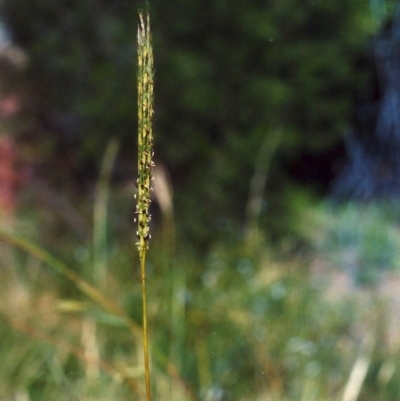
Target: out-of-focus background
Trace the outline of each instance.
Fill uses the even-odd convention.
[[[400,203],[400,165],[397,153],[400,145],[400,14],[396,14],[397,0],[257,0],[171,1],[152,0],[149,6],[155,58],[155,163],[148,273],[153,395],[156,400],[254,401],[259,400],[396,400],[400,391]],[[123,0],[48,1],[2,0],[0,4],[0,226],[20,239],[12,241],[3,233],[0,251],[0,401],[144,399],[142,348],[119,315],[107,312],[80,292],[76,282],[59,274],[62,262],[122,307],[139,332],[141,324],[141,292],[134,222],[137,163],[136,39],[139,9],[145,8],[144,2]]]

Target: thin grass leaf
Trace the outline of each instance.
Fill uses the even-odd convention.
[[[45,250],[27,240],[21,238],[13,234],[0,230],[0,241],[7,243],[31,255],[44,263],[58,273],[72,282],[73,282],[76,287],[89,298],[102,307],[108,312],[119,317],[121,317],[137,339],[141,339],[142,335],[142,329],[131,319],[126,314],[120,307],[120,306],[94,286],[81,278],[78,273]]]
[[[101,165],[100,172],[96,188],[93,216],[93,274],[94,282],[101,287],[104,287],[107,274],[108,243],[107,242],[107,206],[110,189],[110,180],[112,171],[119,148],[120,142],[114,138],[108,143]]]

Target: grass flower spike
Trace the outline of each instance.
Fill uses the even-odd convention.
[[[153,103],[153,76],[154,72],[153,63],[153,56],[150,29],[150,22],[149,13],[146,11],[146,19],[140,11],[140,24],[138,28],[138,177],[137,184],[138,188],[137,199],[136,220],[138,225],[137,230],[137,245],[139,253],[141,272],[143,311],[143,328],[144,362],[146,387],[147,401],[151,401],[151,396],[148,340],[147,317],[146,276],[146,267],[145,263],[146,255],[150,233],[149,225],[151,218],[149,211],[151,201],[150,197],[151,187],[151,171],[154,166],[153,159],[153,136],[152,131]]]
[[[154,166],[153,160],[153,140],[152,127],[153,105],[153,58],[149,25],[149,16],[147,13],[146,22],[140,12],[140,25],[138,29],[138,180],[137,211],[136,209],[138,227],[137,232],[138,241],[137,244],[139,252],[141,252],[148,247],[147,243],[150,238],[149,228],[149,224],[151,217],[149,213],[151,184],[151,171]]]

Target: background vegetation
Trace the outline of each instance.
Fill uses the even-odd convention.
[[[344,130],[351,121],[354,97],[365,84],[371,66],[362,65],[371,34],[377,25],[367,1],[338,1],[329,5],[321,0],[260,2],[194,1],[189,2],[174,0],[168,6],[156,0],[151,3],[156,64],[156,129],[157,133],[156,158],[168,168],[174,186],[175,204],[180,216],[179,227],[185,238],[207,246],[210,238],[209,231],[224,238],[242,224],[254,163],[262,144],[275,149],[269,156],[271,165],[268,181],[268,199],[271,216],[290,207],[285,200],[292,197],[289,183],[296,178],[326,189],[328,182],[338,170],[336,157]],[[123,144],[116,175],[121,179],[133,178],[131,158],[135,148],[133,129],[136,125],[135,44],[137,11],[142,3],[122,1],[34,2],[2,0],[2,14],[15,42],[28,53],[30,64],[26,73],[29,84],[29,111],[35,123],[19,133],[22,141],[34,142],[37,173],[53,179],[53,185],[74,186],[78,183],[87,188],[96,176],[98,163],[110,137],[120,138]],[[60,176],[60,172],[69,171],[68,184]],[[55,159],[60,169],[52,168]],[[281,132],[276,146],[277,129]],[[196,208],[191,207],[196,198]]]
[[[166,201],[155,195],[152,251],[149,255],[149,306],[155,399],[250,400],[394,400],[399,392],[397,316],[393,314],[399,258],[398,213],[395,206],[333,206],[323,199],[344,158],[342,134],[351,125],[355,100],[368,90],[374,67],[367,63],[371,36],[381,22],[367,1],[323,0],[246,1],[152,0],[151,11],[155,61],[155,154]],[[140,1],[50,1],[2,0],[1,13],[15,43],[27,53],[28,67],[15,75],[23,109],[11,125],[22,163],[29,173],[21,189],[13,231],[43,246],[125,308],[135,327],[140,327],[140,283],[133,224],[136,171],[136,33]],[[0,251],[4,274],[0,291],[1,337],[0,400],[99,400],[143,398],[142,349],[122,319],[79,293],[76,286],[54,273],[54,267],[21,250],[6,246]],[[260,215],[251,205],[262,198]],[[386,3],[389,16],[395,5],[395,1]],[[105,268],[105,280],[97,272]],[[131,386],[121,384],[128,377]]]

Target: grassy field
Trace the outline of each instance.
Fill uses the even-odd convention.
[[[328,201],[304,200],[297,191],[292,198],[295,217],[278,239],[267,237],[270,228],[267,223],[265,231],[258,229],[268,166],[260,163],[261,178],[250,194],[248,222],[228,239],[210,233],[210,245],[201,251],[175,231],[180,210],[173,210],[172,191],[161,169],[153,170],[152,105],[152,55],[149,33],[142,19],[139,40],[139,140],[137,190],[111,187],[110,179],[119,144],[112,140],[106,151],[92,199],[69,200],[58,193],[48,192],[49,203],[43,207],[43,187],[27,194],[15,219],[2,222],[0,234],[0,358],[0,401],[67,401],[150,400],[147,360],[146,316],[148,327],[151,390],[154,400],[203,401],[394,401],[400,393],[399,353],[400,301],[400,209],[395,205],[330,205]],[[150,219],[151,193],[157,202],[155,224]],[[137,227],[133,225],[132,209],[136,211]],[[150,231],[153,238],[147,253]],[[135,210],[134,193],[139,200]]]
[[[398,272],[399,252],[397,244],[400,237],[393,209],[374,206],[333,208],[323,204],[306,207],[299,218],[307,243],[307,251],[284,253],[270,247],[268,241],[259,236],[253,243],[224,244],[216,242],[206,255],[197,256],[180,240],[174,253],[156,229],[148,262],[148,305],[153,398],[157,400],[278,400],[395,400],[400,391],[398,313],[400,278]],[[93,243],[83,244],[68,236],[52,248],[62,252],[53,260],[41,248],[36,248],[35,224],[21,219],[14,222],[14,232],[27,238],[27,243],[14,238],[1,245],[2,278],[0,292],[1,333],[0,400],[145,400],[145,392],[141,332],[141,297],[139,261],[134,246],[134,235],[112,235],[106,244],[107,274],[104,283],[95,285],[104,295],[101,301],[58,268],[59,258],[66,261],[65,269],[71,269],[89,282],[94,283]],[[124,311],[113,309],[114,303]]]

